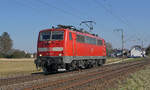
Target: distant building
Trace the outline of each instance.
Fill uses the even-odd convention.
[[[111,53],[111,57],[122,57],[122,50],[118,49],[114,49],[112,55]]]
[[[145,55],[145,51],[141,46],[137,45],[136,45],[132,47],[130,51],[131,58],[132,57],[144,57]]]

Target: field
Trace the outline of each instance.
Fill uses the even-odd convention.
[[[10,76],[18,74],[28,74],[34,72],[36,72],[36,69],[34,63],[34,59],[0,59],[0,77],[9,76]]]
[[[12,77],[14,74],[14,76],[17,75],[22,74],[20,75],[25,74],[30,74],[36,72],[40,72],[38,71],[37,71],[34,63],[34,59],[0,59],[0,77],[10,77],[8,76]],[[109,64],[109,63],[118,62],[132,60],[137,60],[135,59],[125,59],[123,60],[119,58],[109,58],[106,63]]]

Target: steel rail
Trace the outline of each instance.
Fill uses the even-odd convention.
[[[133,65],[125,68],[124,67],[120,69],[117,70],[113,70],[109,73],[104,74],[101,76],[100,74],[100,76],[89,79],[85,80],[81,81],[83,80],[80,81],[66,86],[55,89],[56,90],[66,90],[71,88],[80,86],[93,81],[100,79],[107,78],[108,76],[112,76],[115,75],[113,74],[118,75],[122,73],[127,73],[125,72],[131,69],[132,70],[138,68],[136,67],[140,67],[136,64]],[[140,64],[139,63],[139,65],[140,65]]]
[[[53,87],[63,83],[69,82],[81,79],[82,78],[88,77],[91,76],[96,76],[94,75],[105,73],[110,71],[111,69],[112,71],[112,69],[111,67],[109,71],[107,68],[107,70],[101,71],[97,73],[98,72],[93,73],[95,72],[90,73],[92,72],[88,73],[90,74],[75,76],[77,77],[71,77],[67,79],[59,80],[57,81],[44,83],[37,86],[33,86],[29,88],[25,88],[24,90],[28,90],[39,89],[47,87]],[[129,66],[130,64],[133,65],[135,64],[133,63],[138,64],[139,62],[139,64],[143,61],[135,61],[137,62],[132,62],[122,65],[123,66],[117,67],[119,70],[120,68],[121,67],[123,68],[124,66],[124,68]],[[116,67],[115,69],[113,70],[116,70]]]

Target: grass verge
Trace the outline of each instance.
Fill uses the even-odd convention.
[[[150,90],[150,66],[146,66],[148,67],[144,67],[146,68],[130,75],[125,81],[119,81],[118,88],[110,89],[108,90]]]
[[[132,61],[139,60],[143,60],[145,58],[123,58],[125,59],[119,58],[108,58],[106,62],[106,64],[112,63],[115,62],[121,62]]]

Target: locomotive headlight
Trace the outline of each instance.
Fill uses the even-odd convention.
[[[53,46],[52,51],[63,51],[63,47],[54,47]]]
[[[59,56],[62,56],[62,54],[59,54]]]
[[[42,54],[38,55],[41,56],[42,56]]]

